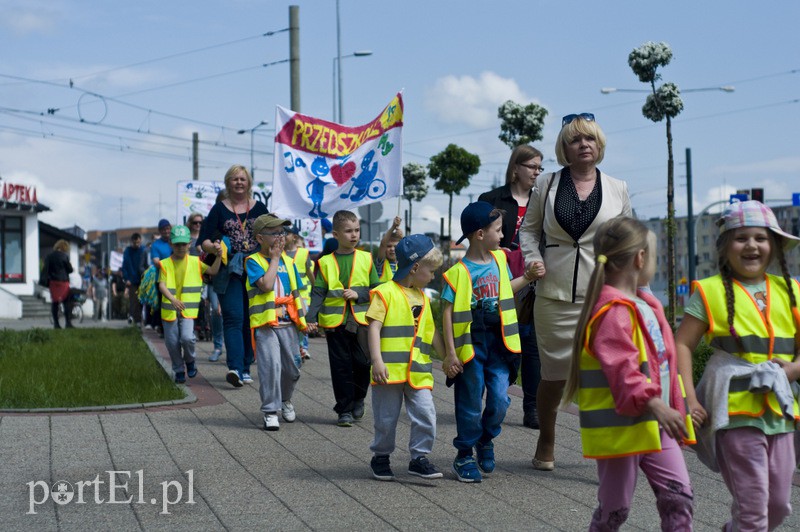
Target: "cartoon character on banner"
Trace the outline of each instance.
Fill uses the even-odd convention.
[[[310,170],[315,178],[307,184],[306,189],[308,197],[312,202],[312,208],[308,215],[314,218],[323,218],[327,217],[327,213],[322,211],[322,203],[324,200],[324,187],[332,183],[323,180],[322,178],[328,175],[330,171],[325,157],[319,156],[313,160]]]
[[[352,202],[359,202],[366,196],[372,199],[377,199],[383,196],[386,191],[386,185],[384,181],[376,178],[378,170],[378,163],[372,161],[375,155],[375,150],[370,150],[363,158],[361,164],[362,171],[357,177],[352,180],[351,186],[347,193],[340,195],[342,199],[350,198]]]

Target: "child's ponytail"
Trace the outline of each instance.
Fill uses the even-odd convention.
[[[596,262],[589,283],[573,341],[571,364],[563,401],[565,405],[573,399],[579,388],[580,357],[586,340],[587,328],[593,310],[606,279],[606,269],[610,267],[612,271],[620,271],[631,267],[633,258],[640,250],[649,248],[647,240],[648,230],[643,223],[633,218],[618,216],[606,222],[600,226],[593,240]]]

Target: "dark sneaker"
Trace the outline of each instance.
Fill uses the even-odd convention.
[[[477,465],[483,473],[491,473],[495,468],[495,461],[493,447],[493,443],[491,441],[485,444],[477,443],[475,448],[477,457]]]
[[[350,412],[345,412],[338,415],[338,420],[337,425],[340,427],[352,427],[354,421],[353,416]]]
[[[174,379],[176,384],[182,384],[186,382],[186,376],[185,372],[180,371],[182,372],[176,372],[175,375],[175,379]]]
[[[533,409],[532,411],[524,414],[523,421],[523,426],[529,428],[538,430],[540,428],[537,410]]]
[[[420,477],[426,479],[435,479],[442,478],[443,474],[432,464],[429,461],[426,456],[420,456],[419,458],[413,459],[409,462],[408,473],[411,475]]]
[[[242,387],[243,383],[238,371],[236,370],[229,370],[226,375],[226,379],[228,383],[229,383],[235,387]]]
[[[395,477],[391,469],[389,456],[385,455],[380,456],[376,455],[371,460],[370,464],[372,472],[373,478],[383,481],[392,481]]]
[[[190,362],[186,364],[187,372],[187,374],[189,378],[194,378],[197,374],[197,370],[196,363],[194,362]]]
[[[477,483],[481,482],[481,474],[477,466],[475,459],[471,456],[460,458],[456,458],[453,463],[452,470],[459,481],[467,483]]]
[[[353,410],[352,415],[355,420],[359,420],[363,418],[365,414],[365,406],[363,398],[362,400],[354,402]]]

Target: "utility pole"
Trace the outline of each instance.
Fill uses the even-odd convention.
[[[289,7],[289,27],[290,49],[290,102],[291,110],[297,112],[301,112],[300,95],[300,50],[299,27],[299,6],[294,5]]]
[[[199,136],[198,132],[193,132],[192,139],[193,166],[193,180],[199,180],[199,162],[198,158],[199,146]]]
[[[695,279],[696,271],[696,248],[693,215],[693,202],[692,179],[691,152],[691,148],[686,148],[685,152],[686,160],[687,196],[687,229],[688,251],[688,272],[689,276],[688,280],[690,284]]]

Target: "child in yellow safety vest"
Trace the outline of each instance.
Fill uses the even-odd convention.
[[[295,408],[291,400],[296,384],[300,377],[300,363],[298,331],[303,332],[307,329],[305,318],[306,307],[300,295],[303,285],[294,262],[284,252],[286,229],[292,223],[270,214],[258,216],[253,225],[253,232],[260,247],[259,251],[248,256],[245,261],[247,276],[246,287],[249,300],[249,313],[250,327],[254,331],[256,360],[259,377],[259,390],[265,431],[279,431],[278,410],[286,422],[294,422],[296,418]]]
[[[333,236],[339,244],[335,252],[321,257],[318,264],[319,269],[312,292],[312,302],[309,312],[309,324],[318,322],[325,331],[335,403],[334,410],[338,415],[337,426],[350,428],[354,422],[363,418],[365,412],[364,401],[369,388],[370,376],[370,365],[367,342],[367,322],[365,314],[369,304],[369,290],[379,284],[371,253],[356,249],[360,238],[360,227],[358,218],[351,211],[339,210],[333,217]]]
[[[402,221],[400,217],[395,217],[391,226],[383,236],[380,242],[375,263],[379,278],[381,283],[386,282],[392,279],[398,267],[398,261],[396,253],[396,247],[398,243],[403,237],[403,233],[400,227]]]
[[[284,251],[293,261],[299,273],[303,288],[299,291],[307,308],[310,305],[311,288],[314,283],[315,277],[308,249],[302,246],[303,239],[300,233],[300,228],[295,225],[291,225],[287,230]],[[298,332],[298,337],[300,345],[300,353],[301,361],[310,359],[308,348],[308,332]]]
[[[443,309],[443,329],[446,351],[443,367],[450,383],[455,383],[454,395],[457,435],[453,442],[458,452],[451,468],[460,482],[481,482],[481,473],[491,473],[495,468],[494,440],[499,434],[509,404],[508,387],[516,378],[520,348],[516,311],[513,294],[537,278],[543,270],[541,263],[533,263],[524,275],[512,280],[505,254],[498,246],[502,237],[503,211],[486,202],[478,201],[467,206],[461,214],[462,236],[457,243],[469,238],[469,246],[465,257],[444,273],[445,286],[442,292]],[[487,404],[482,410],[484,390]],[[478,458],[473,457],[474,448]]]
[[[597,509],[593,513],[589,530],[618,530],[628,518],[639,469],[643,471],[655,493],[662,530],[692,531],[693,491],[679,442],[694,443],[694,431],[686,407],[678,370],[674,339],[660,302],[645,288],[654,273],[657,253],[655,235],[642,223],[632,218],[620,216],[606,222],[599,227],[593,240],[596,263],[590,279],[573,346],[572,363],[566,386],[565,403],[577,396],[583,452],[585,457],[596,459],[599,480]]]
[[[372,399],[375,436],[370,449],[374,453],[371,463],[373,478],[380,480],[394,480],[394,475],[390,466],[390,456],[395,448],[395,434],[403,401],[411,421],[409,447],[411,458],[408,470],[409,474],[428,479],[442,478],[442,474],[426,457],[432,450],[436,429],[436,415],[432,395],[433,379],[430,355],[432,347],[441,356],[445,353],[443,341],[434,324],[430,301],[422,290],[433,280],[435,271],[442,265],[442,253],[427,236],[418,234],[402,239],[397,245],[398,268],[392,280],[381,284],[371,291],[371,303],[367,312],[370,354],[372,363]]]
[[[221,249],[215,243],[216,259],[210,267],[199,260],[200,257],[189,255],[189,245],[192,240],[189,228],[183,225],[177,225],[171,228],[170,241],[172,249],[171,256],[160,261],[159,266],[160,273],[158,287],[161,296],[161,317],[166,347],[169,353],[176,383],[185,383],[187,374],[191,379],[196,375],[194,321],[198,315],[203,285],[202,274],[213,276],[217,273],[220,265]]]
[[[687,401],[698,429],[697,457],[712,470],[720,472],[733,498],[732,516],[723,530],[774,530],[790,515],[793,473],[796,468],[797,423],[800,418],[796,396],[792,389],[800,374],[800,310],[800,285],[789,273],[784,253],[800,243],[800,238],[783,231],[770,208],[756,200],[730,204],[719,221],[721,233],[717,240],[719,274],[693,283],[693,291],[676,335],[680,371],[686,385]],[[692,355],[702,336],[715,351],[706,364],[702,378],[695,389],[692,374]],[[782,276],[766,273],[772,261],[779,264]]]

